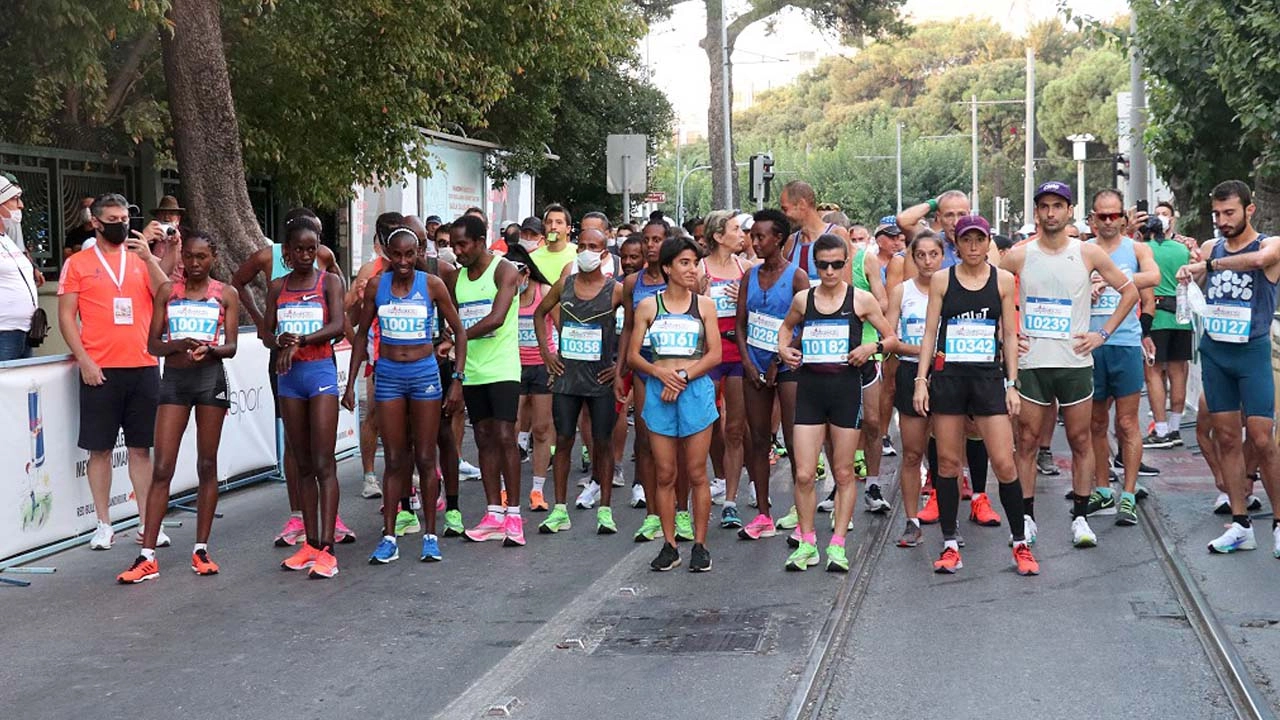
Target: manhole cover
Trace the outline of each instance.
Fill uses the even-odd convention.
[[[603,617],[596,619],[597,626],[603,626],[604,636],[594,652],[606,654],[648,654],[725,653],[754,654],[762,651],[769,620],[769,613],[747,610],[698,610],[660,617],[625,616]]]
[[[1131,601],[1131,607],[1136,617],[1143,618],[1185,619],[1185,612],[1179,604],[1172,602],[1144,601]]]

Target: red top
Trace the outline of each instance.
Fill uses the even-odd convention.
[[[283,286],[277,301],[276,336],[288,332],[299,336],[319,332],[328,321],[328,310],[323,288],[325,273],[315,269],[317,276],[315,286],[301,290],[292,290],[287,287],[291,275],[286,275],[283,279]],[[331,343],[299,346],[294,356],[294,362],[301,362],[324,359],[333,357],[333,349]]]
[[[527,307],[521,305],[518,309],[518,337],[519,353],[522,366],[540,366],[544,365],[537,343],[533,324],[534,312],[541,302],[544,294],[540,284],[535,283],[534,301]],[[558,348],[558,336],[551,315],[545,315],[546,335],[549,345],[553,348]],[[520,297],[516,296],[515,303],[520,303]]]
[[[734,283],[741,283],[745,277],[745,271],[742,266],[742,262],[737,256],[733,256],[740,272],[738,278],[719,278],[712,275],[708,263],[703,259],[703,270],[708,280],[708,292],[715,301],[717,310],[717,323],[722,339],[722,363],[742,363],[741,355],[735,339],[737,296],[729,297],[723,294],[725,288]],[[733,314],[724,315],[731,309]]]
[[[93,248],[74,253],[64,264],[58,291],[59,295],[77,293],[77,311],[80,319],[82,344],[88,356],[101,368],[126,368],[156,366],[157,360],[147,352],[147,338],[151,324],[154,300],[148,267],[135,253],[122,249],[98,248],[102,258]],[[123,278],[119,274],[122,261],[124,269]]]

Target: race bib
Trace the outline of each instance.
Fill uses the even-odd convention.
[[[464,329],[468,329],[475,325],[490,314],[493,304],[492,300],[479,300],[459,304],[459,317]],[[494,333],[489,333],[481,337],[486,338],[490,338],[494,337]]]
[[[1070,299],[1028,297],[1024,311],[1024,328],[1028,336],[1042,338],[1065,340],[1070,340],[1072,307]]]
[[[709,288],[709,295],[715,302],[717,318],[730,317],[736,316],[737,296],[730,293],[731,287],[738,281],[713,281]]]
[[[526,348],[537,348],[538,346],[533,316],[523,316],[518,318],[518,346]],[[557,344],[557,335],[555,329],[551,328],[549,343],[552,347]]]
[[[663,315],[656,319],[650,327],[648,335],[656,355],[666,357],[690,357],[697,353],[702,325],[700,321],[688,315]]]
[[[746,341],[749,346],[771,352],[777,352],[779,332],[783,319],[755,311],[748,311],[747,337]]]
[[[1220,300],[1207,304],[1203,318],[1204,328],[1207,335],[1216,341],[1237,344],[1247,343],[1250,337],[1252,316],[1251,307],[1246,303],[1236,303]]]
[[[945,362],[964,363],[994,362],[996,353],[996,321],[988,319],[970,319],[952,318],[947,325],[947,334],[945,346]]]
[[[169,302],[167,310],[169,335],[172,340],[189,339],[210,343],[217,339],[220,308],[218,301],[199,301],[180,299]]]
[[[319,332],[324,323],[324,307],[317,303],[291,303],[280,306],[277,311],[277,334],[285,334],[304,335]]]
[[[849,322],[841,320],[808,320],[804,327],[801,346],[804,364],[847,364],[850,350]]]
[[[133,325],[133,311],[131,298],[117,297],[113,299],[113,320],[115,325]]]
[[[602,328],[598,325],[565,321],[559,339],[560,354],[563,359],[593,362],[601,360],[603,351]]]
[[[1112,288],[1107,287],[1099,296],[1095,302],[1091,307],[1091,315],[1108,317],[1113,314],[1118,306],[1121,297],[1119,293]]]
[[[900,340],[905,344],[919,346],[923,344],[923,338],[925,330],[925,320],[922,318],[909,318],[905,317],[900,320],[901,330]]]
[[[430,319],[430,310],[425,304],[413,303],[389,303],[378,307],[378,319],[382,338],[393,341],[427,341],[427,325]]]

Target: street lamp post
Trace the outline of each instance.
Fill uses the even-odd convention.
[[[688,170],[679,178],[677,186],[677,224],[683,225],[684,219],[684,190],[687,179],[696,171],[709,170],[712,166],[704,164],[694,166]]]
[[[1077,179],[1075,211],[1075,217],[1077,221],[1083,220],[1085,207],[1084,200],[1086,196],[1085,191],[1085,161],[1087,157],[1087,144],[1095,139],[1093,135],[1085,133],[1068,136],[1067,139],[1073,143],[1073,157],[1077,164]]]

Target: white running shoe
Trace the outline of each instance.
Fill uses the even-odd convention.
[[[750,498],[749,505],[753,508],[758,508],[759,504],[756,488],[753,482],[748,481]]]
[[[630,506],[634,508],[642,508],[646,507],[646,498],[643,486],[639,483],[632,485]]]
[[[714,504],[722,505],[726,499],[726,482],[724,479],[714,478],[709,482],[710,488],[711,499]]]
[[[1028,515],[1024,515],[1024,534],[1028,545],[1033,545],[1036,543],[1038,532],[1038,528],[1034,519]]]
[[[89,543],[90,550],[107,550],[112,546],[114,539],[114,533],[110,525],[105,523],[99,522],[94,534]]]
[[[171,546],[171,540],[161,528],[157,536],[156,547],[167,547]],[[135,543],[139,545],[144,544],[144,539],[145,529],[140,526],[135,534]]]
[[[882,456],[896,456],[897,452],[890,438],[887,435],[882,438]]]
[[[1273,539],[1274,543],[1273,556],[1280,560],[1280,526],[1273,528]]]
[[[869,484],[864,492],[864,505],[867,512],[876,513],[880,513],[888,511],[892,509],[891,504],[886,500],[882,496],[879,485],[875,484]]]
[[[612,483],[613,487],[625,487],[626,482],[623,470],[620,465],[616,465],[613,474]]]
[[[1072,522],[1073,546],[1077,548],[1083,548],[1094,547],[1098,544],[1096,535],[1089,525],[1084,517],[1076,517]]]
[[[363,484],[361,492],[361,496],[366,499],[380,498],[382,495],[382,490],[380,481],[375,473],[365,473],[363,480]]]
[[[480,479],[482,473],[479,468],[460,458],[459,463],[459,475],[462,479],[469,480],[475,480]]]
[[[1213,504],[1213,512],[1216,514],[1231,514],[1230,502],[1228,494],[1224,492],[1220,492]]]
[[[576,499],[575,504],[578,509],[589,509],[594,507],[600,495],[600,488],[597,483],[593,482],[586,486]]]
[[[817,510],[826,513],[830,513],[834,511],[835,501],[832,497],[821,501],[817,505]]]
[[[1246,500],[1246,508],[1250,511],[1256,511],[1262,509],[1262,501],[1255,495],[1250,494]]]
[[[1247,528],[1233,522],[1223,534],[1209,543],[1208,548],[1209,552],[1216,554],[1228,554],[1240,550],[1253,550],[1257,548],[1253,527]]]

